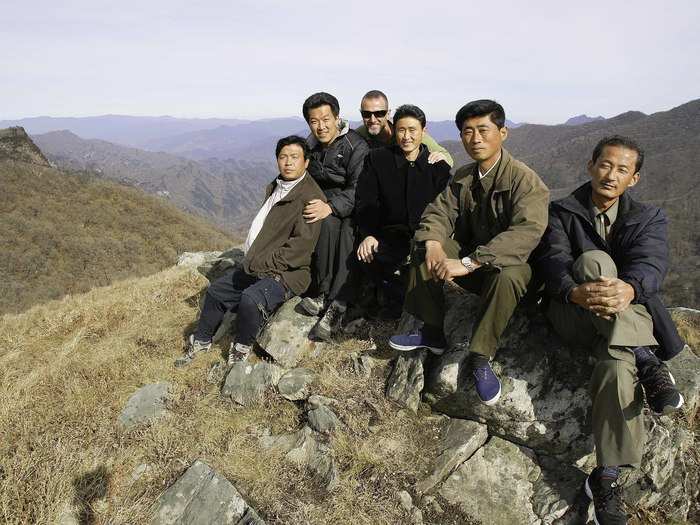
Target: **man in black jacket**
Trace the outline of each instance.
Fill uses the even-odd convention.
[[[403,105],[396,110],[393,129],[396,139],[396,145],[375,149],[370,152],[357,186],[356,218],[360,243],[356,253],[362,271],[366,272],[374,282],[377,290],[386,298],[384,314],[395,317],[402,307],[405,285],[396,279],[395,273],[404,265],[411,250],[411,240],[425,208],[446,186],[450,176],[450,166],[444,159],[433,164],[429,162],[430,151],[423,142],[426,120],[424,112],[415,105]]]
[[[549,299],[547,314],[555,329],[568,342],[589,347],[596,360],[590,390],[593,404],[592,423],[598,465],[586,481],[586,493],[594,501],[596,524],[627,523],[621,504],[621,489],[617,485],[620,466],[638,466],[642,459],[645,437],[642,415],[642,388],[653,411],[663,413],[679,408],[684,401],[663,361],[676,355],[684,346],[659,296],[668,265],[667,218],[659,207],[634,201],[625,191],[638,182],[645,154],[635,142],[625,137],[613,136],[600,141],[594,150],[587,169],[592,181],[578,188],[569,196],[550,204],[549,224],[537,254],[537,271],[544,281]]]
[[[308,171],[324,192],[328,202],[317,199],[310,201],[304,209],[304,218],[310,223],[321,221],[321,234],[314,253],[312,275],[313,279],[312,296],[306,297],[301,304],[302,308],[311,315],[323,314],[312,330],[311,336],[324,340],[330,340],[332,330],[346,309],[346,298],[340,294],[347,281],[354,244],[354,238],[352,217],[355,205],[355,189],[369,147],[363,138],[354,131],[349,129],[348,123],[339,119],[339,103],[335,97],[321,91],[308,97],[303,105],[303,114],[311,131],[309,142],[311,157]]]

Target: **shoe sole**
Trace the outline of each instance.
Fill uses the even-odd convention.
[[[676,406],[668,405],[664,406],[660,412],[653,409],[652,410],[655,414],[660,415],[668,415],[672,413],[681,408],[684,404],[684,400],[683,396],[679,393],[679,401]],[[670,371],[668,372],[672,383],[675,385],[676,383],[675,379]]]
[[[593,497],[591,489],[590,490],[589,480],[590,479],[586,478],[585,485],[584,489],[587,497],[588,497],[591,502],[593,501]],[[596,525],[600,525],[600,524],[595,513],[595,509],[594,508],[593,517],[594,522]]]
[[[429,349],[434,355],[440,355],[444,353],[445,349],[443,348],[424,345],[400,345],[389,341],[389,346],[395,350],[403,352],[407,352],[421,348]]]
[[[299,304],[300,307],[307,315],[312,316],[319,316],[320,313],[322,309],[322,307],[314,308],[316,307],[311,307],[306,303],[302,300]]]

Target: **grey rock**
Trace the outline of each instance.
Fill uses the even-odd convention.
[[[307,401],[307,407],[311,409],[319,408],[322,406],[333,406],[337,404],[337,402],[335,399],[315,394],[309,397]]]
[[[387,381],[386,393],[386,397],[415,412],[416,412],[420,403],[421,394],[424,384],[424,368],[423,366],[427,356],[427,349],[413,351],[409,353],[403,353],[398,356],[395,362],[391,373]]]
[[[243,406],[248,406],[261,400],[267,391],[272,390],[278,383],[284,372],[284,370],[274,364],[265,362],[259,362],[254,364],[244,361],[233,365],[229,371],[221,391],[221,395],[226,398],[229,398],[236,403]]]
[[[177,266],[182,266],[196,268],[214,261],[219,258],[222,252],[184,252],[178,256],[177,262]]]
[[[146,385],[137,390],[129,399],[118,419],[119,424],[125,428],[131,428],[138,425],[148,423],[159,417],[163,416],[167,413],[166,402],[169,398],[169,392],[171,388],[170,383],[164,382]]]
[[[244,258],[244,252],[237,248],[233,248],[224,252],[213,258],[207,257],[202,264],[198,265],[197,270],[211,282],[212,282],[235,268],[240,267]]]
[[[313,429],[320,433],[325,434],[331,433],[340,426],[340,422],[337,416],[331,409],[324,405],[322,405],[317,408],[314,408],[308,411],[307,415],[309,426]]]
[[[421,510],[417,508],[413,508],[412,512],[411,513],[411,521],[413,525],[423,525],[424,521],[423,520],[423,515]]]
[[[684,398],[685,402],[684,411],[689,415],[689,419],[693,419],[699,408],[700,394],[700,357],[695,355],[687,344],[682,351],[675,357],[671,360],[667,362],[668,367],[674,378],[678,387]]]
[[[248,504],[237,490],[235,486],[204,463],[198,460],[159,498],[157,510],[150,525],[208,525],[213,523],[236,525],[264,525],[264,522]]]
[[[56,520],[57,525],[81,525],[80,514],[72,505],[66,504],[59,515],[57,521]]]
[[[315,374],[311,370],[304,368],[296,368],[286,372],[281,378],[277,385],[278,392],[286,399],[293,401],[303,400],[309,397],[309,387],[315,378]]]
[[[221,361],[217,361],[212,363],[207,374],[207,382],[210,384],[214,384],[219,385],[225,376],[227,368],[226,364]]]
[[[224,315],[222,321],[212,338],[212,342],[216,343],[220,341],[224,338],[232,335],[235,333],[237,325],[237,312],[227,311]],[[202,303],[203,303],[204,298],[203,296]]]
[[[303,315],[298,310],[298,305],[301,300],[298,296],[286,302],[272,317],[258,337],[257,342],[277,363],[286,368],[292,368],[296,366],[302,357],[311,354],[315,344],[308,339],[308,334],[318,318]]]
[[[286,460],[294,464],[307,467],[325,490],[330,491],[334,490],[338,483],[338,473],[332,451],[328,446],[317,438],[317,434],[308,426],[304,426],[300,431],[291,434],[272,436],[261,436],[260,441],[261,448],[275,450],[284,454]]]
[[[431,474],[416,484],[416,491],[420,494],[425,494],[429,492],[443,480],[459,465],[471,457],[486,441],[488,437],[488,432],[485,425],[472,421],[454,419],[449,421],[444,430],[440,445],[440,454],[434,459],[431,469]]]
[[[133,470],[131,474],[131,482],[135,482],[147,475],[152,471],[152,467],[149,464],[143,463],[136,466]]]
[[[397,497],[402,508],[407,512],[411,512],[414,507],[412,497],[407,491],[403,490],[397,493]]]
[[[352,363],[354,373],[361,377],[368,378],[371,376],[372,370],[374,366],[374,359],[367,355],[354,352],[350,354],[350,358]]]
[[[532,452],[507,441],[494,437],[456,470],[445,482],[440,489],[440,495],[451,504],[456,505],[467,515],[477,517],[480,521],[494,525],[527,524],[540,523],[540,519],[533,510],[531,500],[534,493],[533,483],[540,477],[541,471]]]

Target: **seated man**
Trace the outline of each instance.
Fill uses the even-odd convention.
[[[642,386],[652,410],[660,413],[679,408],[684,403],[667,368],[649,347],[660,345],[660,358],[669,359],[683,349],[683,344],[658,294],[668,267],[667,218],[658,207],[634,201],[625,190],[638,182],[644,156],[639,146],[632,140],[617,135],[598,142],[588,163],[589,182],[580,187],[569,196],[550,204],[549,225],[538,250],[536,268],[538,275],[544,280],[549,302],[546,312],[556,331],[568,342],[588,347],[596,360],[590,387],[592,399],[592,424],[598,465],[586,480],[586,493],[594,501],[596,524],[619,524],[628,522],[621,506],[621,488],[616,488],[620,465],[640,465],[645,439],[642,412]]]
[[[307,202],[317,200],[325,203],[325,197],[316,183],[306,172],[309,162],[309,151],[305,138],[290,136],[277,141],[276,153],[280,174],[266,189],[266,199],[252,223],[244,245],[245,256],[242,267],[231,271],[215,281],[209,287],[195,333],[190,336],[185,356],[176,361],[176,366],[187,365],[199,352],[211,349],[213,337],[227,310],[237,311],[237,332],[228,354],[229,365],[247,358],[258,333],[271,314],[288,299],[305,291],[310,283],[310,269],[311,255],[320,233],[320,222],[305,222],[302,213]]]
[[[303,114],[311,131],[309,145],[311,149],[309,171],[324,193],[326,200],[311,199],[304,209],[304,216],[309,224],[320,222],[321,232],[314,254],[312,270],[312,296],[303,299],[301,306],[310,315],[323,314],[309,335],[315,338],[329,341],[333,329],[345,310],[347,301],[341,294],[348,277],[354,245],[354,228],[352,217],[354,211],[356,183],[363,168],[364,159],[369,150],[368,144],[339,117],[339,104],[335,96],[321,92],[309,96],[303,104]]]
[[[435,353],[442,353],[446,346],[443,330],[444,308],[443,287],[444,281],[451,281],[480,296],[480,309],[475,320],[470,345],[470,362],[477,392],[482,402],[492,406],[500,398],[501,386],[489,363],[495,354],[498,341],[520,299],[524,294],[531,278],[531,269],[527,262],[531,252],[537,245],[546,227],[549,191],[534,171],[510,155],[501,145],[508,135],[502,105],[490,100],[478,100],[464,105],[455,116],[465,150],[476,161],[459,169],[446,189],[426,208],[414,237],[416,243],[404,309],[425,323],[418,331],[393,336],[390,340],[390,347],[404,352],[424,346]]]
[[[395,134],[395,127],[390,118],[391,112],[388,106],[387,96],[380,90],[371,90],[364,95],[361,101],[360,111],[363,122],[356,130],[367,142],[370,148],[373,149],[390,146],[396,143]],[[451,167],[455,164],[448,151],[437,143],[426,131],[421,141],[427,148],[430,153],[428,160],[430,164],[443,160]]]
[[[450,168],[446,161],[441,160],[433,164],[429,163],[429,149],[422,143],[425,134],[426,116],[420,108],[410,105],[403,105],[396,110],[394,129],[396,145],[371,150],[357,186],[356,201],[356,220],[360,242],[357,253],[361,268],[389,300],[386,315],[392,310],[401,310],[405,285],[396,282],[395,273],[405,262],[410,252],[411,240],[426,206],[446,187],[450,174]]]

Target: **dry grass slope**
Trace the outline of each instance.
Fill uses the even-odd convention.
[[[396,492],[409,487],[424,474],[436,443],[437,419],[406,414],[387,402],[383,395],[384,377],[358,378],[351,370],[347,353],[371,342],[351,340],[329,347],[322,357],[301,364],[317,371],[321,378],[315,392],[343,400],[339,415],[344,424],[333,445],[341,476],[339,489],[325,496],[307,473],[298,471],[258,447],[258,437],[265,427],[278,434],[299,429],[299,407],[274,396],[255,408],[238,408],[218,397],[218,386],[206,383],[207,368],[217,356],[202,356],[186,370],[172,368],[173,359],[181,352],[185,331],[197,317],[197,301],[207,282],[199,275],[181,268],[172,268],[148,277],[132,279],[35,307],[23,313],[0,317],[0,522],[12,524],[54,523],[66,508],[74,507],[86,523],[135,524],[147,523],[157,497],[197,458],[203,459],[233,482],[269,523],[302,524],[397,524],[407,520],[396,499]],[[169,415],[146,427],[124,432],[115,422],[128,397],[142,385],[165,380],[175,385]],[[468,523],[466,518],[446,512],[438,523]],[[135,467],[145,463],[152,468],[138,480],[131,478]],[[378,408],[373,426],[363,406],[368,400]]]
[[[203,220],[186,214],[167,203],[136,190],[86,176],[68,175],[54,169],[22,162],[0,160],[0,184],[3,194],[0,203],[0,245],[3,249],[0,265],[0,313],[21,311],[35,304],[71,293],[85,292],[95,286],[103,286],[127,277],[148,275],[174,264],[178,254],[187,251],[225,249],[234,244],[235,240]]]

